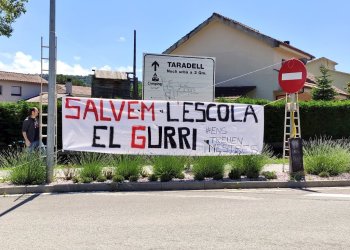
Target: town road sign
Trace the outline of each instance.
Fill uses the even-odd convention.
[[[214,101],[215,95],[215,58],[207,57],[184,56],[161,54],[144,54],[143,69],[143,100],[167,100],[190,101],[204,101],[209,102]]]
[[[306,68],[305,66],[300,60],[296,59],[291,59],[284,62],[279,72],[278,78],[279,84],[283,90],[287,93],[295,93],[299,91],[304,85],[306,80],[307,74]]]

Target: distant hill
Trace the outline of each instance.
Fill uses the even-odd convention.
[[[92,78],[92,76],[90,75],[85,76],[79,75],[69,75],[57,74],[56,78],[56,82],[59,84],[66,84],[64,83],[68,80],[66,79],[71,79],[73,85],[84,86],[91,86]],[[48,74],[44,74],[43,77],[44,79],[48,80],[49,76]]]

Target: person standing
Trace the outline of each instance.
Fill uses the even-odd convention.
[[[23,121],[22,130],[22,134],[25,141],[25,144],[28,149],[29,152],[33,152],[32,151],[39,148],[39,125],[37,117],[39,113],[38,108],[34,107],[29,109],[29,116]]]

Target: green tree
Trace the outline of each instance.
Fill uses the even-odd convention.
[[[330,100],[334,100],[336,95],[336,92],[332,86],[332,84],[333,80],[329,79],[330,75],[328,74],[329,70],[323,66],[321,66],[320,69],[321,75],[320,77],[316,77],[316,82],[317,88],[314,88],[312,92],[312,99],[317,100],[324,100],[328,101]]]
[[[86,86],[86,85],[83,80],[77,78],[73,78],[72,81],[72,85],[79,86]]]
[[[67,76],[62,74],[57,74],[56,77],[56,83],[59,84],[65,84],[67,80]]]
[[[9,37],[12,35],[13,30],[12,25],[15,20],[22,14],[26,12],[25,5],[28,1],[29,0],[0,0],[0,36],[4,36]]]

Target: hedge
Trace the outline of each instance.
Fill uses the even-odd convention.
[[[342,101],[318,101],[300,102],[301,122],[301,133],[303,139],[309,139],[318,136],[328,136],[334,139],[346,138],[350,138],[350,100]],[[30,104],[22,101],[18,103],[8,103],[0,102],[0,129],[1,133],[0,140],[0,147],[6,146],[12,143],[23,139],[21,133],[21,129],[22,123],[27,115],[29,107],[38,106],[38,104]],[[264,141],[267,143],[283,143],[284,113],[284,101],[279,101],[265,106],[265,137]],[[270,102],[266,100],[242,98],[232,101],[228,101],[220,97],[219,101],[264,105]],[[62,143],[61,138],[62,126],[61,119],[61,106],[59,102],[58,109],[58,143],[59,149]]]
[[[22,132],[21,132],[23,120],[28,116],[29,110],[31,107],[35,107],[39,108],[39,103],[30,103],[23,101],[19,101],[18,103],[8,102],[0,102],[0,129],[1,133],[0,140],[0,149],[5,148],[9,145],[18,145],[18,142],[23,141]],[[61,114],[61,105],[59,101],[58,106],[58,145],[60,149],[62,142],[61,135],[62,131]],[[44,106],[44,112],[47,112],[47,106]]]
[[[335,139],[350,138],[350,100],[340,100],[336,101],[314,101],[300,102],[300,114],[301,132],[302,138],[307,140],[315,137],[326,136]],[[264,141],[267,143],[283,143],[284,123],[285,103],[283,100],[265,106],[265,131]],[[252,104],[265,105],[269,103],[267,100],[242,98],[234,101],[238,103],[247,103]]]

